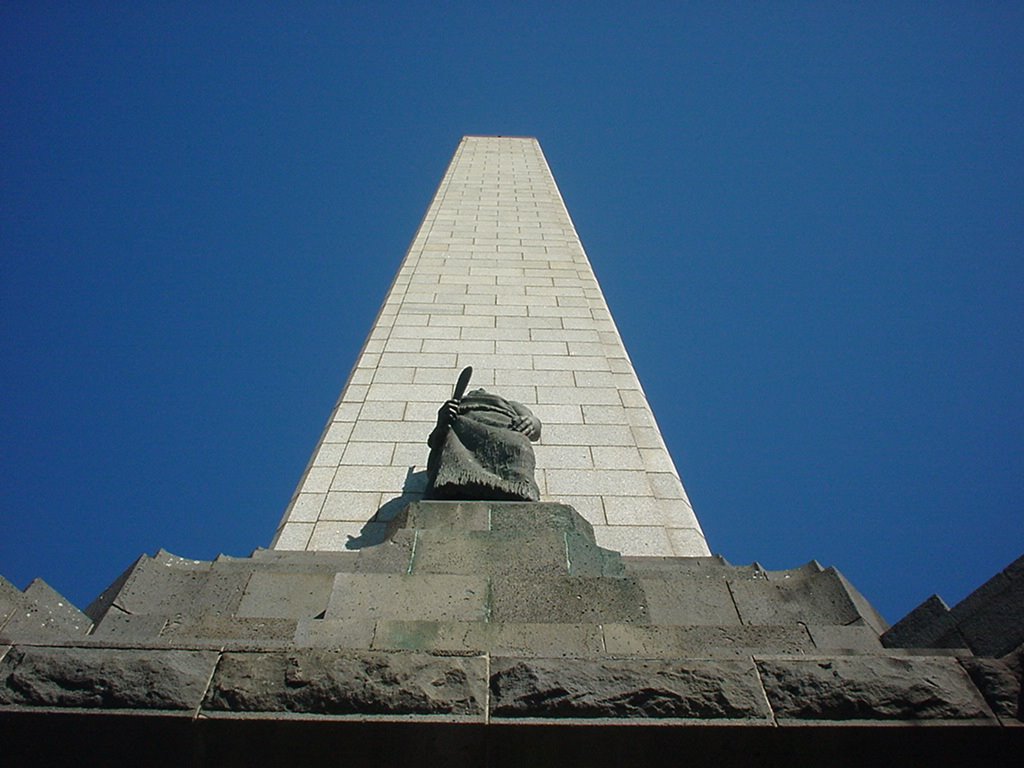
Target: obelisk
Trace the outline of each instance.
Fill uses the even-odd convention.
[[[708,556],[708,546],[538,141],[532,138],[466,136],[461,141],[395,279],[274,538],[277,550],[341,550],[387,521],[402,505],[423,496],[428,449],[425,442],[461,368],[474,366],[473,384],[526,404],[544,423],[542,440],[535,446],[541,500],[569,503],[593,525],[599,545],[630,555]]]

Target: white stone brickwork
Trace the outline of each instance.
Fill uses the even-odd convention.
[[[529,406],[543,422],[542,438],[535,446],[541,500],[570,503],[594,526],[599,544],[632,555],[706,556],[710,552],[537,140],[529,138],[467,137],[462,140],[419,229],[274,539],[273,548],[288,550],[343,550],[353,538],[377,540],[386,519],[405,503],[422,495],[428,451],[425,439],[434,426],[439,405],[450,396],[459,371],[468,364],[475,368],[472,383]]]

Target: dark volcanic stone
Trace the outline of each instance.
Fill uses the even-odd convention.
[[[613,622],[620,623],[647,622],[647,608],[644,594],[640,585],[633,579],[566,577],[535,579],[494,576],[491,582],[491,621],[509,623],[557,623],[576,624]]]
[[[1022,720],[1024,713],[1020,711],[1021,697],[1021,682],[1007,663],[1001,660],[972,657],[960,659],[971,679],[981,692],[997,716]]]
[[[491,710],[495,717],[524,718],[663,718],[752,719],[763,721],[769,714],[753,665],[749,660],[705,660],[681,662],[641,661],[604,662],[569,659],[538,659],[532,660],[492,659]]]
[[[967,644],[956,627],[956,623],[944,601],[937,595],[932,595],[881,635],[881,641],[884,646],[890,648],[966,648]]]
[[[757,661],[768,698],[777,717],[804,720],[964,720],[991,719],[991,715],[981,696],[954,657],[890,657],[859,655],[826,659],[778,659]]]
[[[25,647],[17,647],[8,653],[0,667],[0,703],[8,705],[118,709],[192,710],[200,703],[217,659],[217,653],[201,651]]]
[[[486,667],[484,659],[476,657],[437,657],[426,654],[344,651],[301,650],[292,652],[253,653],[225,653],[216,671],[204,709],[218,711],[291,712],[325,714],[402,715],[482,715],[486,692]]]

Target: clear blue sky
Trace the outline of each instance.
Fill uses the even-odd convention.
[[[81,11],[56,3],[8,2],[0,10],[0,498],[0,572],[21,588],[38,575],[83,607],[140,554],[161,548],[202,560],[267,545],[449,157],[463,133],[534,135],[543,146],[712,547],[733,563],[792,568],[813,558],[841,569],[892,622],[934,591],[953,603],[1024,552],[1024,6],[1013,3],[669,3],[409,4],[282,3],[254,10],[249,3],[90,3]]]

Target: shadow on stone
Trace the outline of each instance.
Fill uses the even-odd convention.
[[[382,544],[387,538],[387,523],[393,519],[412,502],[420,500],[423,496],[427,480],[427,471],[414,471],[415,467],[409,466],[401,495],[391,499],[382,505],[370,519],[364,524],[358,537],[350,537],[344,546],[348,550],[357,550]]]

